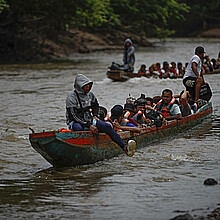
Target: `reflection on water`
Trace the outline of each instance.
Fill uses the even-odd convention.
[[[112,81],[106,77],[107,67],[114,61],[120,63],[122,59],[122,51],[108,51],[89,54],[79,54],[57,62],[30,64],[2,65],[0,69],[0,121],[1,125],[0,138],[1,147],[0,154],[0,206],[1,218],[6,219],[24,218],[62,219],[168,219],[174,216],[179,212],[187,211],[194,215],[202,214],[207,208],[214,209],[220,201],[219,190],[219,185],[212,187],[203,187],[203,181],[208,178],[214,178],[219,181],[220,127],[219,95],[220,91],[220,75],[214,75],[204,76],[214,92],[212,100],[214,108],[213,118],[191,130],[138,150],[133,158],[129,158],[124,155],[108,160],[102,161],[92,165],[58,170],[53,168],[37,153],[32,149],[28,140],[29,126],[37,132],[65,127],[65,99],[73,87],[73,79],[77,73],[84,73],[94,81],[93,91],[99,100],[100,104],[110,109],[114,104],[123,104],[129,93],[137,98],[142,92],[148,96],[158,95],[165,88],[171,88],[176,94],[183,89],[182,80],[134,78],[126,82],[121,83]],[[156,42],[156,47],[150,48],[136,48],[136,71],[143,62],[148,66],[153,63],[167,61],[188,62],[197,44],[203,45],[211,57],[217,57],[220,44],[220,40],[208,40],[178,39],[168,41],[164,43]]]

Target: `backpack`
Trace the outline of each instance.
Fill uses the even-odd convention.
[[[113,62],[112,61],[112,65],[109,67],[107,67],[111,70],[113,70],[124,71],[129,72],[130,70],[129,66],[125,64],[126,65],[121,65],[117,63]]]
[[[210,100],[212,96],[212,92],[210,87],[209,84],[203,84],[200,90],[200,94],[199,98],[204,100],[209,101]]]
[[[154,110],[151,110],[151,111],[145,114],[145,117],[151,120],[156,127],[161,127],[163,122],[163,115],[160,113]]]

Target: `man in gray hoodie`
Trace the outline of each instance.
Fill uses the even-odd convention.
[[[129,38],[125,40],[124,45],[124,52],[123,57],[124,67],[127,67],[129,72],[133,72],[134,71],[135,55],[134,56],[135,49],[132,43],[131,38],[130,40]]]
[[[96,98],[94,94],[90,91],[92,87],[93,83],[92,81],[85,76],[81,74],[78,74],[75,79],[74,90],[70,93],[66,101],[66,115],[67,123],[73,131],[74,130],[82,130],[89,129],[93,121],[93,117],[97,117],[98,116],[99,106],[98,100]],[[90,109],[92,109],[92,113],[91,115]]]
[[[135,150],[136,142],[133,140],[129,140],[127,147],[116,131],[112,128],[110,124],[104,122],[98,119],[99,103],[95,96],[91,91],[92,86],[93,82],[85,76],[81,74],[78,74],[75,79],[74,88],[75,88],[68,96],[66,100],[66,121],[69,128],[73,131],[77,131],[90,130],[94,133],[99,133],[97,132],[105,133],[110,136],[110,138],[124,150],[128,156],[133,156]]]

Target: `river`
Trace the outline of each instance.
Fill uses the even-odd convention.
[[[122,51],[105,51],[86,54],[76,54],[67,58],[62,58],[56,62],[33,64],[0,65],[0,123],[1,127],[0,138],[0,219],[127,219],[168,219],[187,212],[193,216],[205,215],[220,205],[220,185],[212,186],[204,186],[203,181],[208,178],[213,178],[220,182],[220,75],[206,75],[205,79],[211,86],[213,93],[212,101],[214,109],[212,120],[206,122],[190,131],[138,150],[132,158],[123,155],[91,165],[74,168],[56,170],[31,147],[28,138],[30,132],[29,126],[37,132],[65,127],[65,101],[68,94],[73,88],[74,77],[79,73],[84,74],[94,81],[93,91],[101,104],[109,109],[115,104],[123,104],[129,93],[138,98],[142,92],[148,96],[159,95],[164,88],[170,88],[177,94],[183,89],[182,80],[134,78],[122,83],[112,81],[106,77],[106,72],[112,61],[121,62],[122,58]],[[220,48],[220,39],[184,39],[178,38],[161,42],[151,39],[155,46],[151,48],[136,48],[136,58],[135,71],[142,63],[148,66],[153,63],[166,61],[189,62],[196,46],[203,45],[210,58],[217,58]]]

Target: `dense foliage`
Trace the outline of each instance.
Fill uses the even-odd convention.
[[[219,26],[220,10],[220,2],[212,0],[207,1],[203,0],[199,1],[191,0],[122,0],[35,0],[0,0],[0,52],[1,60],[20,59],[20,60],[31,59],[42,52],[41,47],[47,39],[56,39],[58,34],[67,33],[71,28],[88,30],[92,31],[99,30],[119,30],[136,33],[149,37],[165,37],[169,36],[182,35],[186,36],[193,32],[205,29],[211,27]]]
[[[193,0],[182,0],[180,1],[186,4],[190,7],[189,13],[186,14],[183,20],[177,23],[175,21],[169,20],[170,28],[174,28],[176,32],[176,36],[193,36],[201,32],[202,31],[213,28],[220,27],[220,1],[212,0],[199,0],[201,1]]]

